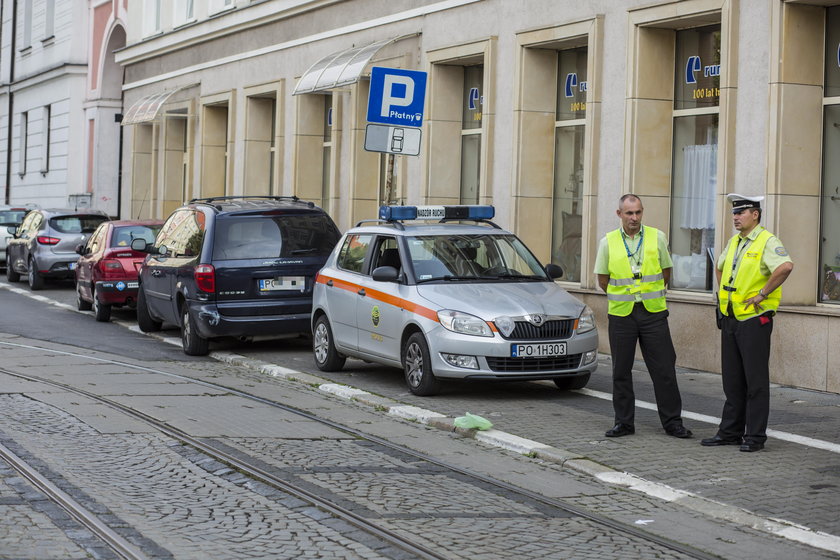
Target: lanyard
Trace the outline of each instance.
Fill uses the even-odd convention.
[[[734,256],[732,265],[731,274],[728,283],[730,285],[733,283],[741,254],[752,241],[748,238],[739,238],[739,243]]]
[[[640,229],[639,241],[634,251],[631,252],[627,243],[627,238],[626,234],[622,229],[622,239],[627,255],[628,259],[632,259],[636,257],[636,264],[639,265],[640,263],[640,254],[638,258],[636,255],[639,253],[643,243],[644,228]]]

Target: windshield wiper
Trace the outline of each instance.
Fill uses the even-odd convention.
[[[430,278],[423,279],[417,280],[417,283],[424,283],[434,281],[455,281],[476,280],[480,280],[480,278],[475,276],[462,276],[446,275],[446,276]]]
[[[538,275],[531,275],[509,274],[497,274],[499,275],[487,276],[482,276],[479,278],[483,280],[487,280],[502,279],[507,280],[514,279],[512,280],[535,281],[547,281],[546,277]]]

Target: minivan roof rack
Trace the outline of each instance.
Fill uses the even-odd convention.
[[[296,195],[287,196],[265,195],[230,195],[228,196],[220,196],[201,198],[195,198],[190,200],[189,203],[202,202],[211,203],[217,201],[233,200],[252,199],[286,200],[291,200],[295,202],[301,201]]]

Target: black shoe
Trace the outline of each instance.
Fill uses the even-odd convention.
[[[614,427],[604,433],[606,437],[620,437],[633,434],[635,433],[635,429],[632,425],[617,423]]]
[[[666,433],[671,436],[679,438],[690,438],[694,435],[691,431],[681,424],[679,425],[670,427],[665,429]]]
[[[764,444],[762,443],[748,441],[744,441],[740,447],[740,452],[754,452],[762,450],[764,448]]]
[[[741,438],[724,438],[717,434],[715,436],[701,440],[701,445],[706,446],[738,445],[742,444],[741,443]]]

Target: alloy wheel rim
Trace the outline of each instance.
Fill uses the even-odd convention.
[[[417,387],[421,382],[423,375],[423,360],[419,345],[413,343],[408,348],[406,352],[406,371],[409,384],[413,387]]]
[[[100,305],[98,301],[97,294],[95,290],[95,288],[92,294],[93,298],[93,309],[95,314],[98,314]]]
[[[191,335],[191,331],[189,317],[189,313],[184,313],[183,320],[183,333],[184,345],[188,345]]]
[[[321,323],[316,327],[314,339],[314,351],[316,360],[320,363],[324,363],[327,357],[329,341],[325,325]]]

